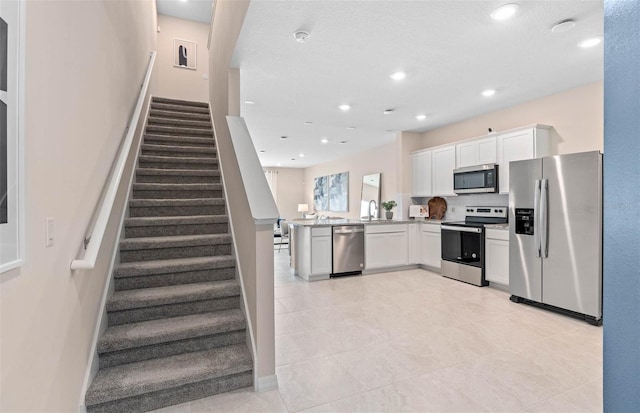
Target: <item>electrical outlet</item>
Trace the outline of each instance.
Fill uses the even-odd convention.
[[[46,218],[46,242],[45,246],[50,247],[54,245],[54,219],[50,217]]]

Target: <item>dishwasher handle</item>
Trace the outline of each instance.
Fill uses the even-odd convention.
[[[353,229],[334,229],[333,233],[336,234],[343,234],[360,233],[364,232],[364,229],[362,228],[355,228]]]

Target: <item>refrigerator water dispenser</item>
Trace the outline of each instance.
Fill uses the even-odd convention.
[[[530,235],[534,235],[534,208],[527,209],[521,208],[516,208],[515,213],[515,233],[518,234]]]

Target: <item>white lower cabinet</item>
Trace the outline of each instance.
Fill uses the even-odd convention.
[[[408,228],[406,224],[392,224],[388,225],[369,225],[365,226],[365,269],[373,269],[408,265],[409,258],[408,239]]]
[[[439,224],[422,224],[421,239],[421,258],[420,263],[431,268],[440,269],[441,265],[441,228]]]
[[[487,281],[507,285],[509,284],[509,231],[505,230],[487,229],[485,239],[485,277]]]
[[[311,245],[311,274],[314,275],[332,273],[332,240],[331,235],[325,235],[315,236],[312,230]]]

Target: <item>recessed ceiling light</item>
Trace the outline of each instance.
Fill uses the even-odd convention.
[[[489,89],[482,92],[481,93],[483,96],[488,97],[493,96],[496,92],[496,91],[492,89]]]
[[[180,0],[181,2],[185,3],[188,1],[186,0]]]
[[[260,150],[260,153],[264,153],[267,151],[265,150]]]
[[[420,115],[416,115],[416,119],[418,120],[422,120],[426,119],[426,115],[422,114],[418,114]]]
[[[243,103],[251,105],[255,104],[255,102],[250,100],[247,100]]]
[[[281,163],[277,163],[277,167],[278,165],[279,167],[283,165]]]
[[[298,43],[305,43],[308,39],[310,36],[310,34],[308,32],[301,30],[297,31],[293,34],[293,35],[295,39]]]
[[[328,139],[326,138],[322,138],[321,141],[322,144],[326,144],[328,143]]]
[[[350,126],[346,128],[349,130],[353,130],[357,128],[354,126]]]
[[[393,113],[395,109],[387,109],[383,111],[383,114],[389,114]]]
[[[350,105],[346,104],[342,104],[338,107],[343,111],[347,111],[351,108]]]
[[[293,161],[297,160],[295,158],[291,158],[292,162]]]
[[[341,143],[339,144],[345,144],[349,141],[344,140],[339,142]]]
[[[551,30],[552,33],[560,33],[568,31],[575,27],[576,24],[574,20],[568,19],[559,22],[554,25]]]
[[[399,71],[390,75],[390,77],[394,80],[401,80],[405,78],[406,77],[406,73],[401,71]]]
[[[287,136],[281,136],[280,139],[283,140],[287,139]]]
[[[578,44],[579,47],[584,48],[588,48],[593,47],[601,43],[603,39],[602,38],[602,37],[597,36],[599,37],[594,37],[586,39],[582,41]]]
[[[506,4],[499,7],[494,10],[490,15],[492,19],[497,20],[505,20],[510,18],[514,16],[519,6],[518,4],[512,4]]]
[[[305,124],[304,125],[308,126],[312,125],[312,122],[311,121],[307,121],[303,123]]]
[[[305,156],[304,153],[300,153],[299,156],[300,158],[301,156],[301,158]]]

